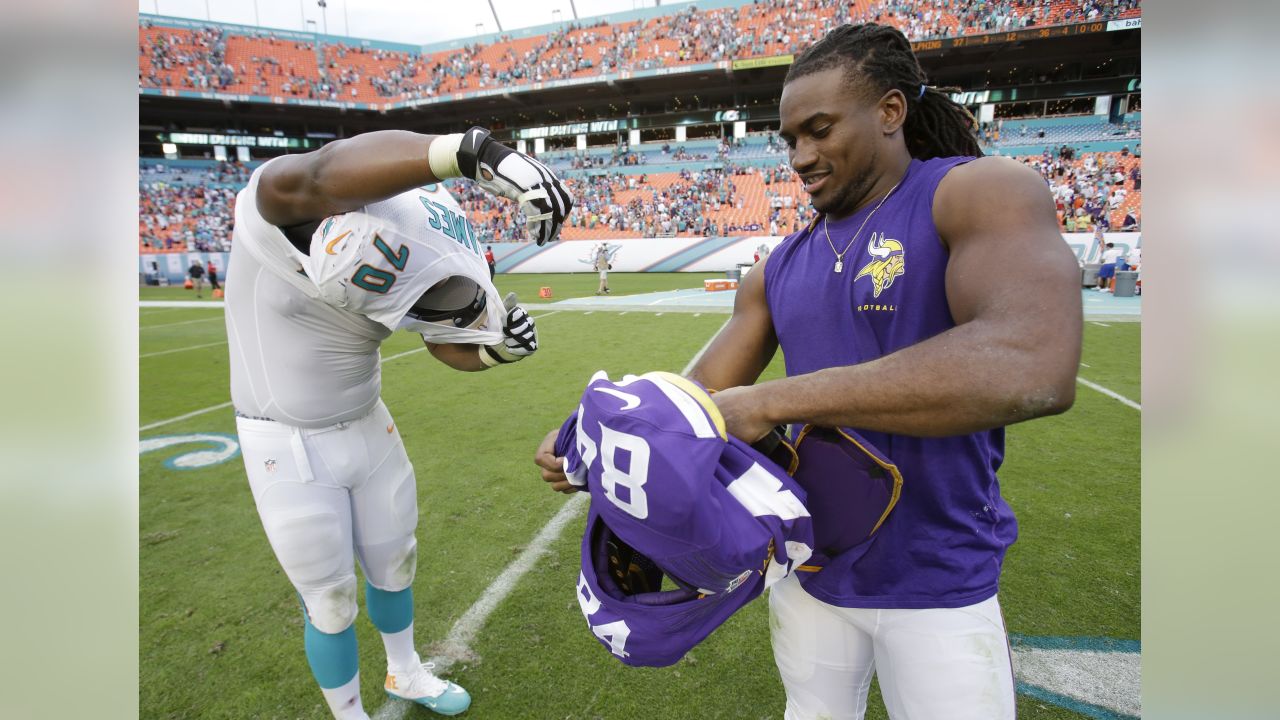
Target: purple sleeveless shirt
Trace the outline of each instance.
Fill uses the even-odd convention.
[[[836,259],[819,222],[785,239],[771,255],[765,269],[765,293],[789,377],[826,368],[864,363],[925,340],[954,326],[943,283],[948,255],[932,219],[933,198],[939,182],[950,169],[973,158],[955,157],[912,161],[900,185],[867,224],[858,240],[844,256],[843,273],[833,272]],[[867,608],[952,608],[978,603],[996,594],[1003,555],[1018,533],[1014,515],[1000,495],[996,473],[1003,459],[1004,431],[1000,428],[961,436],[923,438],[855,429],[896,463],[904,478],[899,503],[868,545],[835,556],[819,573],[798,573],[807,593],[834,606]],[[855,214],[828,227],[832,243],[842,251],[875,206],[873,202]]]

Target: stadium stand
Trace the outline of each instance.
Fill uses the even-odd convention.
[[[233,162],[171,161],[144,158],[139,165],[139,250],[143,253],[158,253],[177,250],[226,250],[230,248],[236,192],[248,181],[253,166]]]
[[[228,92],[260,98],[290,97],[372,103],[398,102],[475,90],[676,66],[796,53],[839,23],[872,21],[895,25],[915,41],[1140,16],[1139,0],[797,0],[761,0],[705,10],[690,6],[666,15],[562,25],[547,33],[437,49],[199,22],[169,27],[161,17],[139,21],[139,83],[141,88]],[[538,156],[566,179],[578,202],[561,236],[569,240],[670,236],[784,235],[802,227],[815,215],[800,184],[786,163],[786,147],[772,131],[733,139],[703,139],[545,152]],[[1091,115],[999,119],[980,128],[985,153],[1011,156],[1039,171],[1054,194],[1063,230],[1088,230],[1095,222],[1111,230],[1138,229],[1141,215],[1141,114],[1132,112],[1117,123]],[[254,166],[206,161],[145,159],[140,164],[139,243],[142,253],[228,248],[236,193]],[[463,182],[451,182],[485,242],[524,241],[522,222],[511,220],[511,208]]]
[[[761,0],[735,7],[700,10],[693,5],[670,15],[616,23],[601,20],[592,25],[566,24],[547,34],[520,39],[505,35],[488,44],[476,43],[434,52],[416,50],[392,51],[313,36],[314,42],[282,39],[271,31],[210,24],[200,29],[165,27],[161,18],[139,21],[139,86],[154,89],[218,91],[261,97],[305,97],[310,99],[374,103],[399,102],[442,96],[469,90],[514,86],[627,71],[637,71],[796,53],[840,23],[880,22],[895,25],[914,41],[1140,16],[1140,0],[1005,0],[1001,2],[949,0],[853,0]]]
[[[1011,119],[990,123],[984,123],[981,129],[984,150],[1002,151],[1016,148],[1070,145],[1108,142],[1134,145],[1141,138],[1141,115],[1133,112],[1117,124],[1096,116],[1077,116]]]
[[[630,166],[603,165],[611,170],[573,168],[577,154],[564,154],[553,167],[563,173],[577,204],[561,234],[567,240],[684,236],[784,235],[796,231],[815,217],[801,184],[785,161],[779,142],[772,133],[749,138],[737,148],[744,156],[762,152],[760,163],[708,162],[695,169],[687,161]],[[236,190],[246,182],[254,164],[143,159],[140,171],[139,251],[149,253],[173,250],[223,250],[229,248]],[[1109,231],[1139,230],[1141,219],[1141,158],[1128,150],[1083,153],[1068,144],[1036,154],[1013,156],[1042,174],[1055,198],[1060,226],[1066,231],[1086,231],[1099,222]],[[512,207],[465,182],[452,180],[449,185],[470,214],[478,236],[485,242],[518,242],[526,240],[521,220],[511,220]],[[618,157],[662,155],[663,150],[647,148]],[[698,157],[678,146],[666,153],[673,157]],[[608,150],[583,156],[603,159],[611,157]],[[654,168],[679,167],[682,162],[686,168],[663,172]],[[769,151],[771,141],[779,149]]]

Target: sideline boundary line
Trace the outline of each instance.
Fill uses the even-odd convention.
[[[507,566],[453,626],[443,642],[441,654],[429,658],[440,672],[444,672],[457,662],[471,655],[470,643],[483,627],[489,616],[511,592],[519,581],[549,549],[550,544],[556,540],[563,529],[588,504],[589,494],[580,492],[573,495],[538,533],[517,559]],[[402,720],[414,704],[407,701],[389,699],[370,716],[374,720]],[[681,371],[684,375],[692,368],[728,324],[727,319]]]
[[[221,309],[225,307],[225,302],[220,300],[189,300],[185,301],[147,300],[140,300],[138,304],[140,308],[164,308],[187,309]]]

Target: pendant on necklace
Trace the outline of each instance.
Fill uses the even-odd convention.
[[[834,272],[838,274],[842,272],[843,267],[843,263],[841,259],[837,259],[834,266]]]

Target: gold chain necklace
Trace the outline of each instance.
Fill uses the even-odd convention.
[[[842,273],[843,267],[843,258],[857,240],[865,226],[871,218],[900,184],[900,179],[885,195],[868,215],[864,220],[851,240],[843,252],[837,251],[827,229],[827,223],[830,215],[824,217],[824,222],[823,226],[825,235],[828,243],[836,257],[834,268],[835,273]]]

